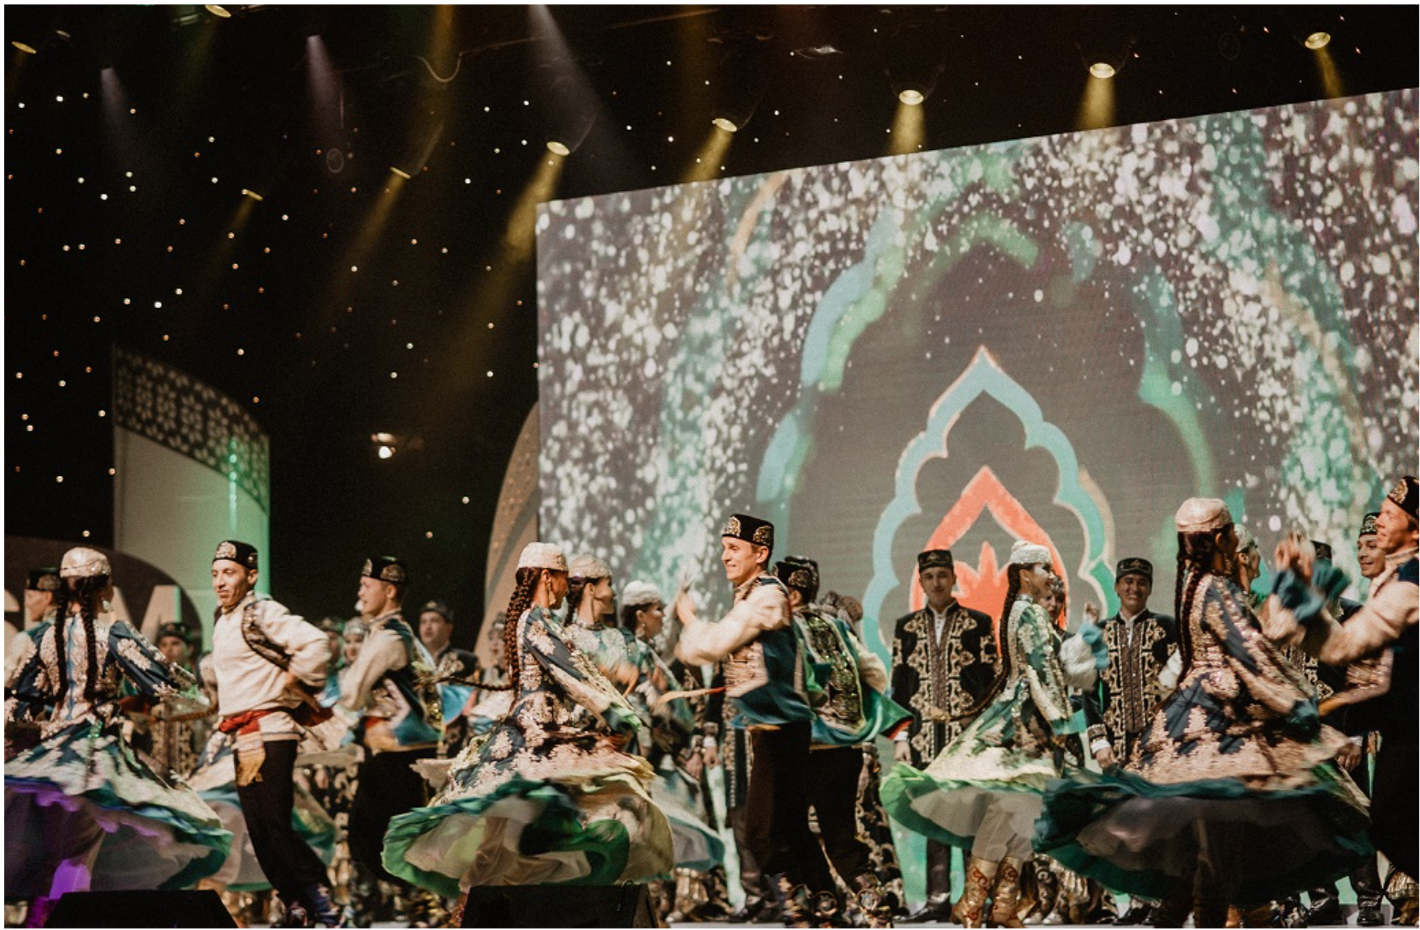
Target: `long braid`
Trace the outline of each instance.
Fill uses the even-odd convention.
[[[106,574],[75,579],[73,584],[74,598],[78,605],[84,630],[87,666],[84,692],[85,700],[91,702],[95,699],[99,676],[96,637],[95,633],[96,603],[99,593],[109,585],[109,578]]]
[[[505,616],[504,648],[508,674],[508,690],[518,691],[520,678],[520,660],[518,650],[518,629],[522,615],[532,602],[534,590],[538,581],[542,576],[542,570],[537,568],[519,568],[516,573],[515,587],[509,601]]]
[[[997,624],[996,641],[998,652],[1002,657],[1001,665],[989,689],[982,699],[966,711],[953,717],[954,721],[973,717],[990,704],[1000,694],[1010,675],[1010,652],[1008,639],[1011,634],[1009,628],[1012,608],[1020,592],[1020,578],[1021,566],[1012,564],[1007,567],[1008,585],[1001,617]]]
[[[1211,564],[1218,547],[1214,534],[1207,532],[1185,534],[1178,533],[1178,570],[1176,580],[1176,597],[1175,601],[1176,621],[1180,626],[1180,645],[1185,671],[1192,665],[1192,636],[1186,631],[1191,629],[1191,617],[1197,591],[1205,575],[1211,573]]]
[[[63,581],[60,593],[60,608],[51,632],[54,637],[58,676],[57,681],[57,694],[61,702],[68,687],[68,670],[66,636],[67,619],[70,604],[75,598],[74,590],[75,578]]]
[[[569,611],[567,620],[568,624],[580,622],[580,611],[582,597],[585,591],[594,579],[569,577],[566,599]],[[593,617],[591,622],[595,623],[599,618]]]

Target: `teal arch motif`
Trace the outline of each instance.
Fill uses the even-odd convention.
[[[892,543],[905,521],[922,512],[916,489],[918,474],[930,460],[948,457],[948,435],[963,412],[982,395],[994,398],[1018,417],[1026,432],[1025,449],[1044,448],[1058,466],[1059,482],[1053,503],[1073,513],[1082,527],[1086,548],[1075,574],[1093,587],[1101,603],[1108,603],[1114,577],[1106,555],[1112,524],[1107,502],[1082,472],[1073,446],[1060,428],[1045,420],[1040,406],[1030,393],[1004,370],[986,347],[981,346],[964,372],[932,403],[926,426],[903,450],[896,473],[894,497],[881,514],[874,534],[872,551],[873,573],[863,599],[864,614],[878,624],[878,636],[868,637],[870,649],[887,658],[882,612],[888,594],[901,583],[892,561]]]

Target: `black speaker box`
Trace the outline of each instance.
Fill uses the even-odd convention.
[[[235,923],[214,890],[196,891],[157,891],[73,892],[65,894],[57,901],[45,925],[49,928],[236,928]]]
[[[648,928],[656,926],[645,885],[627,884],[608,886],[579,886],[555,885],[473,887],[470,891],[464,913],[463,928],[603,927]]]

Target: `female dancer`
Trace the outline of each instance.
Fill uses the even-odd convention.
[[[1180,926],[1191,909],[1197,926],[1223,926],[1229,904],[1252,905],[1343,876],[1358,855],[1370,852],[1364,797],[1332,760],[1348,741],[1340,732],[1320,724],[1314,695],[1299,671],[1283,660],[1263,634],[1244,589],[1236,583],[1238,537],[1231,516],[1222,500],[1194,498],[1186,501],[1176,514],[1179,547],[1176,598],[1184,672],[1177,689],[1161,704],[1123,771],[1096,775],[1082,771],[1050,788],[1036,832],[1035,848],[1118,891],[1163,900],[1155,916],[1156,926]]]
[[[601,559],[586,553],[573,558],[569,566],[567,599],[572,608],[563,629],[563,639],[575,650],[586,656],[608,680],[619,686],[624,693],[639,681],[639,670],[628,646],[628,638],[617,626],[612,607],[615,597],[609,566]]]
[[[520,555],[516,586],[509,605],[507,659],[514,702],[505,720],[467,746],[451,768],[448,783],[431,805],[394,818],[386,835],[383,863],[394,874],[446,897],[457,897],[473,886],[547,883],[602,884],[639,880],[668,874],[673,864],[671,833],[665,817],[653,804],[646,790],[653,773],[645,760],[620,751],[641,725],[621,694],[585,657],[567,647],[550,612],[561,604],[567,591],[567,562],[558,546],[531,542]]]
[[[921,772],[903,763],[891,772],[881,788],[885,807],[901,824],[945,843],[970,849],[964,893],[952,912],[956,920],[969,927],[980,926],[988,895],[993,900],[989,918],[996,926],[1021,926],[1016,911],[1021,896],[1020,870],[1031,853],[1031,835],[1046,784],[1061,775],[1065,752],[1077,743],[1084,726],[1082,714],[1072,711],[1067,688],[1088,686],[1107,657],[1095,626],[1084,627],[1096,635],[1073,636],[1064,650],[1057,630],[1033,599],[1046,588],[1051,576],[1051,558],[1048,548],[1018,540],[1013,546],[1008,565],[1008,589],[999,630],[1002,657],[1001,674],[978,717]]]
[[[119,688],[125,678],[146,700],[165,703],[175,716],[201,712],[209,706],[190,671],[172,665],[127,623],[101,618],[102,605],[114,595],[107,556],[91,548],[74,548],[63,556],[60,618],[31,641],[7,687],[6,724],[17,707],[53,705],[53,714],[41,729],[42,742],[5,764],[5,892],[7,899],[37,898],[29,919],[38,927],[53,901],[67,891],[179,889],[215,872],[229,852],[231,837],[212,810],[190,788],[169,785],[140,759],[123,740]]]

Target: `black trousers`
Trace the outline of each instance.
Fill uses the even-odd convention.
[[[300,898],[303,887],[330,884],[325,866],[318,856],[298,835],[292,823],[294,796],[293,773],[298,744],[296,739],[264,742],[265,758],[256,777],[250,784],[237,786],[247,830],[258,861],[268,880],[283,899],[288,901]]]
[[[808,796],[817,818],[820,839],[825,853],[845,885],[852,889],[854,878],[871,870],[869,846],[858,835],[856,817],[858,784],[864,763],[863,750],[858,745],[828,749],[810,750],[808,764]],[[829,885],[815,890],[831,890]]]
[[[1377,755],[1371,794],[1372,838],[1375,845],[1400,871],[1412,876],[1420,874],[1420,853],[1415,825],[1420,816],[1420,806],[1417,802],[1416,784],[1420,782],[1420,761],[1417,757],[1420,745],[1414,730],[1408,733],[1384,733]]]
[[[435,757],[436,748],[430,748],[384,752],[372,755],[361,765],[358,784],[349,817],[349,847],[352,858],[372,875],[389,882],[402,883],[383,868],[382,856],[385,833],[392,818],[428,803],[426,781],[410,766],[417,761]]]
[[[804,884],[814,890],[826,890],[832,887],[822,851],[808,826],[808,795],[806,774],[809,762],[810,722],[799,721],[773,729],[754,730],[751,735],[753,762],[746,805],[746,840],[765,877],[787,874],[793,884]]]

